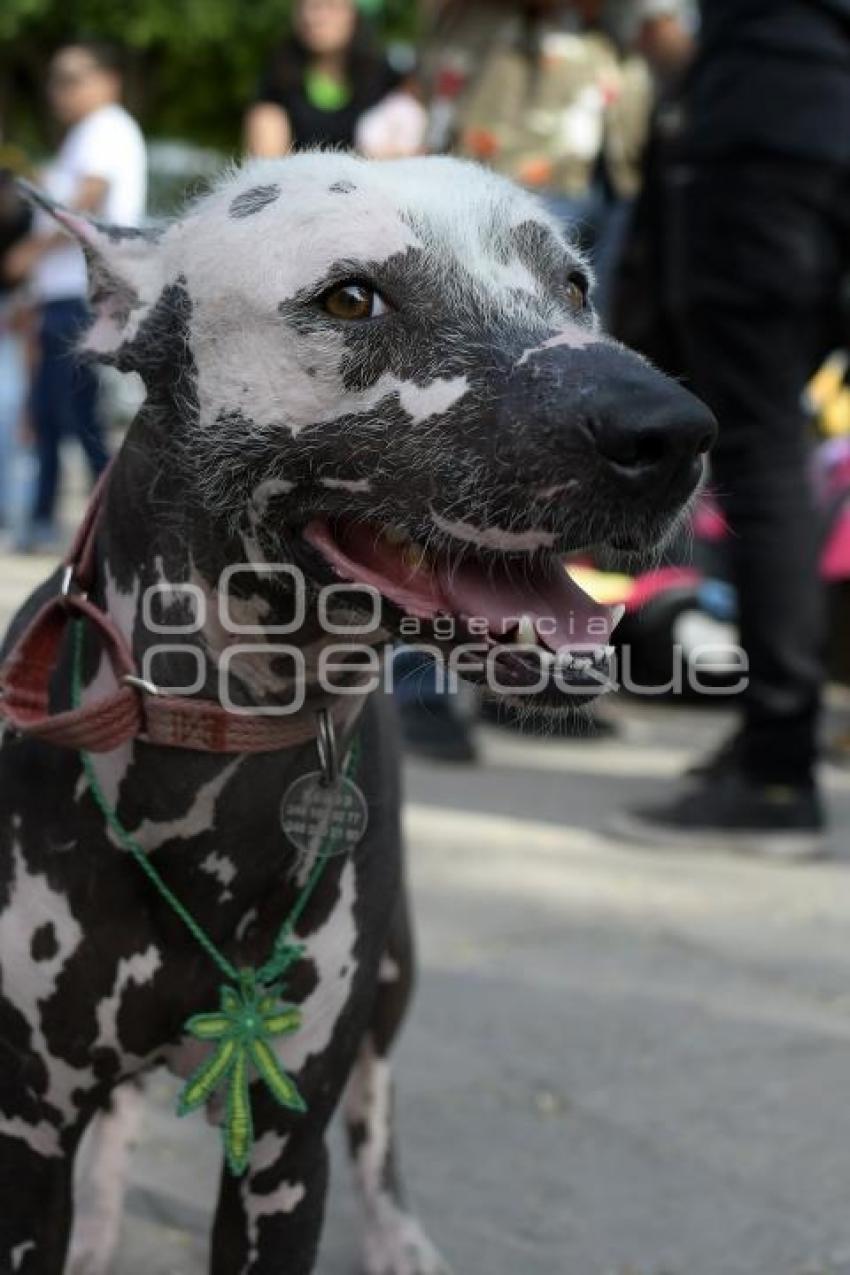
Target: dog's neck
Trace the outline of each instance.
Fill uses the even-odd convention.
[[[206,513],[195,498],[179,416],[160,401],[142,407],[110,472],[97,534],[97,582],[94,599],[120,628],[147,680],[224,703],[268,708],[292,704],[298,684],[308,712],[331,701],[315,676],[321,649],[340,640],[321,631],[312,587],[276,545],[273,553],[263,548],[263,528],[253,523],[248,510],[241,530]]]
[[[186,477],[165,416],[142,409],[110,471],[96,537],[96,581],[91,596],[119,628],[131,648],[140,672],[148,656],[150,677],[162,687],[185,688],[202,668],[205,680],[192,694],[221,705],[224,693],[239,706],[289,704],[293,679],[266,650],[243,656],[230,677],[221,673],[221,656],[229,643],[264,646],[275,641],[299,647],[309,664],[310,644],[317,626],[315,612],[308,611],[301,629],[284,637],[232,635],[221,627],[218,584],[227,568],[248,560],[243,536],[204,518],[186,492]],[[262,853],[269,840],[281,838],[278,809],[282,793],[297,774],[318,768],[319,754],[311,736],[305,744],[278,752],[250,756],[136,747],[133,741],[92,758],[104,795],[145,850],[154,851],[176,839],[184,842],[200,836],[200,871],[212,870],[203,839],[216,821],[228,871],[238,872],[228,892],[236,909],[249,907],[280,874],[281,862]],[[240,623],[285,624],[292,605],[285,591],[249,579],[245,597],[232,597],[229,611]],[[87,661],[84,695],[94,700],[113,689],[107,663],[91,646]],[[218,796],[232,780],[242,786],[232,804],[235,821],[232,826],[216,815]],[[350,696],[338,725],[340,747],[358,718],[363,698]],[[316,710],[336,700],[309,684],[302,713],[316,726]],[[191,632],[154,632],[149,624],[150,616],[162,624],[196,628]],[[195,626],[197,599],[203,599],[203,624]],[[146,613],[145,594],[153,589],[154,593]],[[191,585],[191,594],[179,592],[180,585]]]

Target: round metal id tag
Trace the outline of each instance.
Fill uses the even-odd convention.
[[[332,785],[327,783],[321,771],[306,773],[291,784],[283,796],[280,811],[281,822],[284,833],[303,855],[319,852],[324,858],[346,854],[353,851],[362,839],[368,826],[368,810],[365,797],[358,784],[341,774]]]

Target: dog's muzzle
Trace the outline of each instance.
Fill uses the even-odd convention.
[[[413,640],[429,642],[454,659],[455,669],[499,694],[522,696],[530,706],[561,707],[574,695],[591,696],[610,687],[610,639],[618,616],[589,597],[570,577],[565,556],[603,543],[630,550],[651,547],[667,532],[700,481],[717,426],[709,410],[689,392],[622,347],[602,338],[579,347],[545,348],[503,366],[487,394],[444,418],[430,438],[430,462],[421,448],[419,466],[402,464],[376,495],[399,516],[385,525],[347,514],[308,519],[303,537],[338,578],[376,591],[391,608],[390,627],[410,639],[400,621],[420,621]],[[476,648],[460,660],[457,647]]]

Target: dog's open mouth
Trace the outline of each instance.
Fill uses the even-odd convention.
[[[455,671],[501,695],[521,696],[536,706],[558,706],[565,695],[596,695],[610,686],[611,660],[610,637],[619,617],[616,609],[598,604],[571,579],[561,557],[554,552],[504,556],[471,552],[468,544],[428,551],[417,544],[401,529],[353,521],[313,519],[304,530],[304,537],[342,580],[375,590],[400,613],[399,632],[417,644],[430,643],[439,648]]]

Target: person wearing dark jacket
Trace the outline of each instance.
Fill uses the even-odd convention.
[[[749,664],[740,730],[719,753],[691,774],[681,793],[665,805],[632,813],[618,821],[621,833],[654,844],[712,846],[793,857],[822,853],[824,820],[815,771],[822,678],[823,604],[817,569],[817,522],[808,481],[809,439],[802,404],[803,389],[826,352],[840,343],[842,288],[850,269],[850,0],[702,0],[702,38],[685,97],[686,116],[674,185],[679,197],[668,251],[676,253],[670,301],[683,338],[685,367],[693,387],[710,405],[720,421],[720,438],[712,458],[713,484],[731,529],[732,567],[739,598],[741,639]]]

